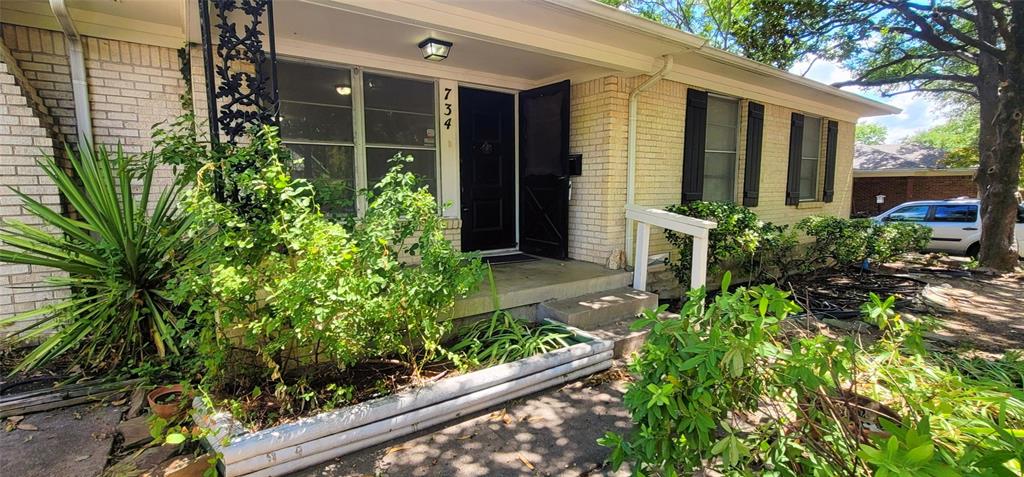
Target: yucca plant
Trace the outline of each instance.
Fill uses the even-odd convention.
[[[0,227],[0,262],[50,267],[67,273],[48,278],[48,286],[69,288],[71,294],[62,301],[0,320],[0,328],[28,319],[35,322],[5,338],[10,344],[39,343],[14,370],[21,371],[38,367],[69,353],[83,369],[107,369],[148,357],[180,353],[177,341],[188,324],[168,295],[178,269],[189,266],[197,255],[194,245],[200,241],[188,238],[190,219],[176,209],[177,197],[184,186],[176,183],[156,194],[153,188],[154,160],[143,161],[142,167],[119,147],[111,155],[102,149],[77,153],[66,151],[71,173],[65,172],[51,156],[39,162],[74,212],[75,218],[64,216],[16,189],[26,209],[43,221],[39,227],[8,219]],[[138,193],[133,193],[133,183],[142,187]]]

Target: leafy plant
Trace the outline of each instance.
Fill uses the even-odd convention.
[[[509,362],[571,345],[568,340],[573,334],[563,326],[555,323],[536,324],[514,317],[508,312],[500,308],[492,271],[488,267],[487,274],[496,310],[489,319],[478,321],[460,332],[458,341],[448,348],[449,352],[461,356],[459,361],[470,367],[489,366]]]
[[[634,474],[660,473],[668,475],[691,472],[716,455],[725,455],[730,462],[749,452],[745,445],[729,436],[724,444],[718,436],[719,425],[728,418],[730,411],[755,410],[770,381],[761,369],[778,351],[772,343],[772,335],[778,328],[779,322],[800,308],[787,298],[788,294],[767,285],[728,291],[731,274],[726,272],[720,292],[709,305],[704,305],[705,289],[691,290],[678,318],[662,318],[663,306],[656,310],[646,310],[632,329],[651,328],[640,354],[629,367],[638,379],[630,384],[624,402],[638,428],[627,439],[610,433],[598,442],[613,448],[610,459],[615,469],[626,459],[634,463]]]
[[[0,249],[0,261],[52,268],[65,272],[48,278],[49,286],[70,288],[70,295],[59,302],[3,319],[0,326],[30,320],[39,320],[6,338],[14,342],[42,341],[14,370],[34,369],[62,355],[71,353],[83,368],[110,369],[126,363],[187,352],[193,343],[194,324],[182,307],[171,301],[170,292],[182,269],[194,265],[201,255],[201,238],[191,235],[192,219],[175,208],[182,184],[165,187],[158,195],[154,190],[154,160],[145,161],[141,170],[132,166],[136,162],[119,147],[112,156],[102,149],[93,152],[86,147],[79,155],[70,150],[66,153],[72,172],[63,170],[52,157],[39,164],[67,200],[77,218],[66,217],[22,192],[17,192],[25,208],[43,223],[38,227],[7,219],[0,230],[0,242],[9,248]],[[141,186],[138,193],[133,192],[133,183]]]
[[[761,221],[752,211],[736,203],[697,201],[668,207],[667,211],[687,216],[717,222],[717,227],[709,231],[708,274],[715,277],[726,270],[749,276],[751,282],[760,282],[766,279],[778,281],[792,270],[789,260],[795,249],[797,238],[784,227]],[[689,284],[692,255],[692,237],[666,229],[665,236],[678,253],[677,258],[668,264],[680,283]]]
[[[440,352],[440,340],[452,327],[445,317],[458,297],[465,295],[480,281],[480,260],[455,250],[444,237],[444,222],[438,215],[437,201],[403,167],[409,158],[396,158],[389,173],[367,193],[368,206],[362,219],[347,226],[326,219],[315,205],[313,189],[307,181],[290,177],[290,156],[271,127],[255,133],[250,142],[227,151],[203,170],[223,172],[223,198],[218,198],[218,188],[204,177],[184,200],[201,230],[214,230],[209,251],[175,294],[181,302],[189,302],[204,325],[203,353],[208,367],[207,382],[215,389],[244,394],[257,387],[272,390],[285,407],[334,402],[336,397],[325,397],[306,375],[313,364],[326,363],[345,368],[369,359],[400,358],[416,375],[422,363],[432,359]],[[348,389],[343,382],[341,387],[327,393],[343,400]]]
[[[932,476],[961,475],[1020,475],[1024,454],[1024,391],[1021,386],[1024,366],[1018,352],[994,362],[934,353],[921,346],[920,326],[907,326],[897,331],[898,316],[892,313],[891,301],[875,298],[864,307],[866,315],[890,324],[887,334],[868,347],[819,335],[809,338],[786,334],[778,322],[795,306],[775,290],[760,288],[723,291],[712,304],[703,305],[703,290],[693,291],[680,319],[663,319],[651,310],[637,324],[653,328],[633,368],[639,379],[631,384],[624,399],[637,427],[627,438],[610,432],[599,442],[612,448],[610,460],[614,467],[630,460],[635,475],[682,475],[702,469],[726,475],[832,476],[905,475]]]
[[[804,268],[815,269],[834,267],[842,267],[861,264],[867,261],[885,262],[904,254],[922,250],[930,239],[931,229],[917,224],[892,222],[877,224],[868,219],[848,219],[831,216],[812,216],[801,220],[795,227],[814,239],[807,249],[804,260]]]

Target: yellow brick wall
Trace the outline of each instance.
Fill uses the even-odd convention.
[[[610,76],[574,84],[572,90],[572,152],[584,154],[583,176],[574,178],[573,199],[570,203],[570,256],[575,259],[608,265],[608,256],[624,249],[625,235],[626,156],[628,117],[628,95],[646,76],[628,77]],[[679,202],[681,192],[685,105],[687,85],[674,81],[662,80],[640,95],[638,103],[636,205],[662,208]],[[834,202],[829,203],[815,202],[792,206],[785,205],[790,117],[793,112],[814,114],[814,111],[798,111],[776,104],[765,104],[765,112],[759,205],[751,209],[765,220],[780,224],[793,224],[806,216],[824,214],[847,217],[851,200],[854,123],[839,120]],[[747,102],[741,98],[737,172],[734,199],[742,202]],[[671,251],[660,230],[652,235],[651,254]],[[819,166],[819,175],[823,177],[824,163]]]
[[[68,55],[63,34],[59,32],[2,23],[0,37],[4,52],[0,77],[5,111],[0,116],[0,136],[0,152],[0,185],[0,218],[13,218],[37,224],[35,217],[27,216],[7,186],[13,186],[59,210],[60,201],[55,187],[34,164],[41,154],[51,155],[60,150],[64,143],[76,145],[78,141]],[[121,145],[127,153],[141,153],[152,146],[151,128],[156,123],[170,120],[181,113],[179,99],[184,87],[177,51],[170,48],[86,37],[84,41],[86,72],[94,140],[97,146],[111,148]],[[0,318],[38,307],[66,294],[66,290],[45,287],[43,281],[53,273],[45,268],[0,264]],[[156,174],[156,186],[169,184],[174,178],[169,168],[159,168]]]

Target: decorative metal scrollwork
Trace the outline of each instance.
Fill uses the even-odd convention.
[[[204,61],[211,140],[218,143],[222,133],[229,143],[234,143],[251,128],[266,124],[276,124],[278,116],[278,90],[276,76],[276,54],[273,21],[273,0],[199,0],[204,52]],[[216,58],[213,54],[212,27],[217,30]],[[210,1],[216,16],[216,22],[211,24]],[[268,40],[269,51],[264,50],[264,35]]]

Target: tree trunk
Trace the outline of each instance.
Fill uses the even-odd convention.
[[[979,169],[975,178],[981,200],[982,233],[979,254],[980,267],[1002,272],[1012,271],[1018,262],[1014,234],[1017,204],[1016,196],[1021,160],[1021,116],[1024,104],[1020,88],[1024,88],[1024,67],[1020,54],[1024,47],[1024,1],[1012,3],[1016,45],[1007,45],[1007,60],[1001,69],[998,60],[985,52],[979,52],[979,92],[980,100]],[[978,9],[978,38],[996,44],[996,33],[992,17],[982,9]]]

